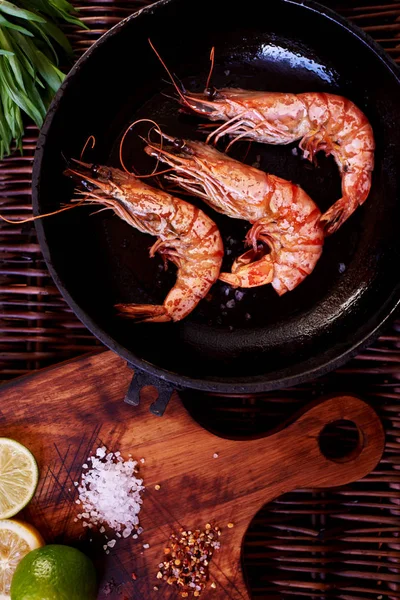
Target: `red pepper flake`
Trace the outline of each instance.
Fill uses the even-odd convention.
[[[171,534],[168,545],[164,549],[164,561],[159,564],[159,569],[157,573],[157,579],[178,588],[182,597],[199,597],[209,582],[209,565],[215,550],[220,548],[219,538],[221,531],[219,527],[207,523],[204,530],[185,531],[181,529],[179,535]],[[210,586],[216,588],[215,584]]]

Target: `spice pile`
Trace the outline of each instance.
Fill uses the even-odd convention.
[[[83,464],[84,471],[82,475],[80,484],[75,481],[75,485],[78,489],[79,497],[76,503],[82,506],[82,512],[76,516],[83,521],[83,526],[91,528],[101,524],[100,532],[105,533],[104,524],[116,532],[116,538],[126,538],[132,535],[135,539],[141,531],[138,515],[140,511],[142,502],[141,494],[144,490],[143,480],[136,477],[137,469],[137,462],[130,458],[125,461],[122,457],[120,452],[107,452],[105,447],[97,448],[96,455],[88,458],[88,462],[92,465]],[[114,547],[116,540],[110,539],[104,547],[108,554],[108,548]]]
[[[179,536],[172,534],[170,538],[168,546],[164,548],[164,562],[160,563],[157,579],[180,588],[182,598],[186,598],[190,596],[198,597],[208,584],[209,578],[209,565],[214,552],[220,548],[219,538],[221,534],[220,528],[206,524],[205,530],[185,531],[181,530]],[[209,587],[216,588],[214,581]]]

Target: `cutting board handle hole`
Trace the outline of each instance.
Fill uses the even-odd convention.
[[[353,421],[341,419],[327,424],[322,430],[319,436],[319,444],[322,454],[327,458],[335,462],[348,462],[357,458],[361,452],[363,445],[363,434]]]

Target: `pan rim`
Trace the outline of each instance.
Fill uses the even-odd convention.
[[[400,304],[400,280],[381,310],[372,317],[372,328],[357,341],[350,344],[346,350],[341,350],[339,356],[320,360],[318,365],[293,374],[274,377],[273,373],[265,380],[266,375],[259,375],[252,377],[230,378],[222,377],[217,380],[213,378],[196,378],[175,373],[146,361],[116,341],[97,324],[74,300],[64,285],[52,263],[51,254],[42,222],[37,220],[35,226],[40,246],[48,269],[53,280],[63,297],[79,319],[106,347],[115,352],[131,365],[179,388],[188,388],[211,392],[237,394],[244,393],[258,393],[296,385],[325,374],[343,365],[377,337]],[[43,159],[47,136],[65,89],[71,84],[75,75],[99,48],[129,23],[143,14],[151,14],[161,6],[172,4],[176,0],[159,0],[153,4],[139,10],[117,24],[96,41],[78,60],[69,72],[49,107],[44,124],[40,132],[34,159],[32,175],[32,200],[34,216],[39,214],[39,192]],[[355,37],[374,53],[395,78],[400,87],[400,70],[396,64],[386,53],[368,34],[339,15],[335,11],[312,0],[272,0],[280,4],[300,6],[332,21]],[[283,369],[297,371],[297,365]],[[320,356],[326,356],[328,350]]]

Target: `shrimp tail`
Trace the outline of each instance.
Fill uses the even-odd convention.
[[[325,234],[329,235],[337,231],[342,224],[348,219],[357,208],[363,204],[368,196],[371,185],[371,170],[361,169],[353,169],[343,174],[342,189],[343,196],[330,207],[327,212],[323,214],[320,220],[324,228]]]
[[[171,321],[171,317],[167,313],[165,307],[161,305],[139,304],[118,304],[114,306],[119,312],[119,316],[133,319],[139,322],[164,322]]]
[[[235,288],[239,287],[248,288],[261,286],[272,282],[274,273],[274,267],[270,255],[267,255],[262,258],[254,262],[245,263],[240,265],[240,260],[235,261],[238,263],[235,269],[235,272],[229,273],[220,273],[219,279]],[[253,252],[251,249],[250,253]]]
[[[325,235],[330,235],[336,232],[355,210],[358,206],[358,202],[351,202],[350,198],[344,196],[336,201],[320,218],[321,223],[323,226]]]
[[[219,279],[235,288],[240,287],[246,288],[255,287],[271,283],[274,275],[274,267],[270,253],[258,259],[258,253],[251,249],[236,259],[233,264],[231,273],[220,273]]]

